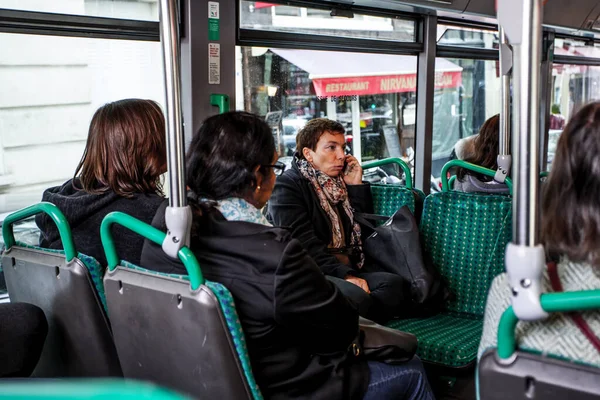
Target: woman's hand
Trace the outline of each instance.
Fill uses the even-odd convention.
[[[365,291],[366,293],[370,293],[370,291],[369,287],[367,283],[364,279],[352,276],[349,276],[345,278],[345,280],[359,287]]]
[[[350,155],[346,155],[346,167],[343,172],[343,176],[344,182],[348,185],[355,185],[362,184],[362,180],[363,172],[361,167],[358,161],[354,156]]]

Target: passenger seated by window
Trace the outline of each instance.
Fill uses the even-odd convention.
[[[158,104],[150,100],[126,99],[104,105],[95,112],[90,125],[86,146],[81,160],[75,171],[74,177],[60,186],[49,188],[43,193],[42,200],[55,204],[65,215],[70,225],[77,251],[93,257],[103,265],[107,263],[100,239],[100,226],[103,219],[109,212],[122,211],[149,224],[164,198],[161,185],[160,176],[166,172],[166,145],[164,116]],[[118,226],[113,229],[118,254],[126,255],[128,261],[139,263],[144,239],[123,227]],[[40,246],[53,249],[63,249],[57,227],[46,214],[38,214],[36,222],[41,231]]]
[[[362,250],[361,227],[353,216],[357,212],[372,213],[371,186],[362,182],[363,171],[355,157],[345,154],[345,130],[339,122],[320,118],[309,121],[299,132],[296,139],[298,152],[294,156],[291,169],[285,172],[278,178],[268,206],[268,214],[274,225],[289,228],[294,238],[298,239],[327,277],[337,285],[358,310],[361,316],[382,323],[402,313],[405,283],[400,276],[386,272],[369,262]]]
[[[600,101],[587,105],[571,118],[558,141],[554,162],[543,194],[542,207],[541,240],[545,248],[550,269],[555,269],[564,291],[596,290],[600,289],[600,169]],[[520,322],[517,326],[516,336],[518,348],[542,351],[548,354],[600,366],[600,354],[567,314],[554,313],[547,320],[535,322]],[[497,330],[500,318],[511,302],[511,291],[506,274],[502,273],[493,280],[487,300],[482,340],[478,352],[479,357],[488,349],[497,346]],[[580,313],[596,335],[600,335],[600,312],[596,310]],[[543,280],[544,291],[553,292],[548,272],[544,271]]]
[[[186,156],[187,178],[186,183],[191,191],[190,204],[193,213],[191,248],[198,260],[205,278],[225,285],[232,293],[246,338],[252,369],[263,395],[268,399],[391,399],[396,398],[431,399],[432,395],[418,357],[403,365],[387,365],[351,355],[348,350],[358,331],[358,315],[335,285],[326,280],[316,264],[287,230],[271,226],[260,211],[270,197],[277,173],[283,170],[277,159],[272,133],[268,125],[258,116],[242,112],[230,112],[208,118],[193,137]],[[166,273],[187,274],[181,262],[165,255],[160,246],[146,240],[142,257],[142,265]],[[163,206],[157,213],[152,225],[166,231]]]
[[[462,154],[464,161],[496,171],[498,167],[497,163],[497,159],[499,152],[499,115],[495,115],[487,120],[482,126],[478,135],[474,136],[467,148]],[[508,186],[504,183],[498,183],[491,178],[462,168],[458,168],[457,173],[457,178],[454,184],[454,189],[458,191],[469,192],[475,192],[497,194],[506,194],[510,193]]]

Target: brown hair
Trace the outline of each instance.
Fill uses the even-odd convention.
[[[497,157],[499,153],[499,113],[485,121],[480,130],[478,136],[474,139],[471,147],[472,151],[463,160],[492,170],[497,170]],[[472,173],[460,167],[457,172],[457,178],[462,180],[467,173]],[[477,174],[478,179],[487,180],[490,178]]]
[[[95,112],[90,124],[86,146],[81,160],[75,171],[75,176],[79,175],[79,179],[84,190],[89,193],[98,194],[111,190],[122,197],[131,197],[136,193],[152,193],[163,194],[159,176],[166,171],[166,153],[165,118],[158,104],[152,100],[126,99],[104,105]]]
[[[584,107],[572,117],[559,138],[551,171],[545,186],[542,204],[542,240],[550,259],[557,261],[561,255],[565,255],[573,262],[588,262],[595,266],[600,266],[600,102],[595,102]]]
[[[325,132],[338,133],[343,135],[345,133],[345,129],[341,123],[325,118],[317,118],[309,121],[307,123],[298,133],[296,139],[296,146],[298,155],[300,159],[304,159],[303,148],[308,148],[314,151],[319,139]]]

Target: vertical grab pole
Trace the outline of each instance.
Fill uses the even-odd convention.
[[[169,206],[165,212],[165,218],[167,229],[167,235],[162,245],[163,251],[175,259],[181,247],[189,244],[189,234],[191,226],[191,210],[187,204],[185,185],[184,145],[182,125],[180,51],[178,7],[178,0],[160,0],[160,35],[165,73],[167,136],[167,155],[170,193]]]
[[[538,209],[539,170],[538,155],[540,102],[539,97],[541,50],[541,0],[498,0],[498,20],[513,47],[514,56],[513,85],[514,95],[513,99],[515,135],[513,142],[514,167],[513,172],[513,242],[506,247],[506,268],[512,292],[512,302],[515,313],[520,320],[537,320],[547,317],[540,304],[540,296],[542,291],[541,280],[545,264],[544,248],[538,242]]]
[[[508,43],[504,30],[500,25],[499,29],[500,41],[500,60],[501,82],[501,108],[499,126],[500,126],[499,137],[499,154],[497,158],[497,162],[498,168],[495,175],[494,180],[503,184],[510,171],[512,160],[510,152],[510,78],[513,62],[512,51]]]

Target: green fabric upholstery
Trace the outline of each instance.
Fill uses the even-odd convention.
[[[434,266],[440,273],[451,294],[444,306],[441,314],[429,318],[392,321],[389,326],[415,334],[419,340],[418,354],[424,360],[452,367],[460,367],[475,361],[483,324],[483,317],[488,290],[495,276],[504,271],[504,254],[507,243],[511,240],[511,200],[509,196],[468,193],[450,191],[430,195],[425,200],[420,228],[424,250],[432,257]]]
[[[107,307],[105,294],[103,280],[103,276],[105,268],[94,258],[78,252],[77,258],[84,264],[90,274],[90,276],[103,307],[104,311],[107,312]],[[58,249],[50,249],[26,244],[21,242],[17,242],[17,245],[21,247],[33,249],[54,254],[64,255],[65,251]]]
[[[403,186],[387,185],[371,185],[371,190],[373,202],[374,212],[376,214],[388,216],[392,216],[395,212],[403,206],[407,205],[412,213],[415,214],[415,202],[414,193],[409,189]]]
[[[465,313],[483,317],[488,290],[494,277],[504,271],[504,255],[506,246],[511,239],[511,200],[508,196],[453,192],[443,192],[430,195],[425,201],[420,230],[422,234],[424,250],[433,258],[434,265],[444,278],[446,284],[453,295],[451,300],[446,305],[446,310],[461,313]]]
[[[237,354],[244,371],[244,375],[255,400],[263,400],[262,395],[253,375],[244,334],[240,321],[235,308],[235,304],[232,296],[226,287],[219,283],[208,281],[204,284],[214,293],[218,300],[227,324],[228,329],[232,337]],[[168,274],[150,270],[143,268],[123,260],[121,266],[127,268],[155,275],[181,280],[189,281],[188,275],[172,274]]]
[[[463,367],[475,361],[478,347],[482,332],[482,320],[467,318],[451,313],[442,313],[431,317],[423,319],[416,318],[392,321],[388,326],[398,330],[410,332],[416,335],[419,341],[417,353],[421,359],[451,367]]]

